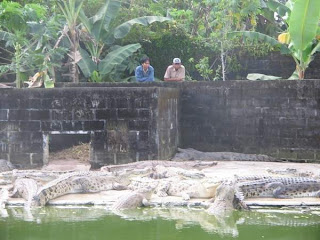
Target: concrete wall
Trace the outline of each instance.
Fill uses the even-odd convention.
[[[268,154],[279,158],[294,159],[320,160],[320,80],[288,81],[281,81],[232,81],[194,84],[189,82],[182,86],[181,99],[181,119],[180,123],[181,147],[185,148],[190,147],[205,151],[231,151],[235,152]]]
[[[95,167],[105,164],[122,163],[150,159],[168,159],[174,154],[177,146],[184,148],[192,147],[204,151],[230,151],[246,153],[262,153],[285,159],[315,161],[320,161],[320,80],[288,81],[251,81],[201,82],[133,84],[66,84],[64,88],[46,89],[0,89],[0,158],[8,159],[24,167],[39,166],[47,161],[50,147],[50,136],[58,134],[88,135],[91,142],[91,163]]]
[[[296,65],[292,57],[290,56],[281,55],[279,52],[273,52],[268,55],[261,57],[256,57],[246,56],[239,59],[239,63],[241,66],[241,72],[232,72],[228,74],[228,79],[246,79],[247,73],[259,73],[268,75],[279,76],[285,79],[289,78],[295,70]],[[316,54],[314,59],[309,66],[306,71],[305,78],[308,79],[318,79],[320,74],[320,70],[319,66],[320,62],[320,54]]]
[[[47,162],[50,148],[50,136],[56,134],[89,135],[91,143],[90,156],[90,161],[94,167],[106,164],[122,163],[150,159],[165,159],[171,157],[177,146],[178,140],[177,129],[173,129],[170,135],[165,135],[162,129],[172,124],[173,128],[177,128],[177,115],[172,116],[171,112],[177,108],[179,93],[177,89],[150,87],[145,88],[78,88],[44,89],[0,89],[0,158],[8,159],[12,162],[23,167],[35,167]],[[161,143],[162,135],[173,144],[169,146]],[[164,119],[163,123],[159,123],[159,116]],[[166,97],[163,100],[160,95]]]

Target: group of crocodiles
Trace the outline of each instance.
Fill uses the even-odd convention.
[[[44,206],[51,200],[70,193],[93,193],[111,190],[128,190],[117,199],[111,208],[115,211],[152,205],[150,200],[153,196],[160,197],[172,196],[181,197],[181,201],[187,202],[192,198],[200,198],[207,199],[203,205],[209,215],[223,216],[235,209],[248,209],[243,199],[257,197],[284,198],[307,197],[320,197],[320,179],[309,177],[296,177],[295,172],[288,169],[286,176],[280,176],[270,171],[266,175],[258,176],[235,176],[231,179],[217,180],[205,175],[202,169],[216,166],[217,162],[209,161],[142,161],[127,164],[103,166],[99,171],[79,171],[59,172],[36,170],[11,170],[0,173],[0,182],[12,184],[12,188],[0,188],[0,208],[7,201],[8,197],[21,197],[25,199],[25,207]]]

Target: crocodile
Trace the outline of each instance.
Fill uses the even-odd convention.
[[[11,194],[11,197],[17,196],[18,197],[22,197],[25,201],[24,207],[26,208],[30,208],[33,197],[37,194],[37,191],[39,186],[37,182],[33,179],[25,178],[20,178],[16,179],[13,185],[13,190]]]
[[[186,149],[182,149],[178,148],[178,153],[171,159],[174,161],[183,161],[198,160],[202,160],[209,161],[207,160],[222,161],[263,161],[270,162],[281,161],[279,160],[274,158],[266,155],[256,154],[247,154],[231,152],[203,152],[190,148]]]
[[[276,178],[267,178],[253,181],[241,182],[237,183],[237,190],[238,194],[241,199],[248,198],[260,197],[283,198],[306,197],[320,197],[320,180],[316,180],[311,178],[289,177],[278,177]]]
[[[166,181],[161,181],[157,188],[157,195],[161,197],[171,196],[175,196],[182,197],[183,200],[189,200],[192,198],[214,198],[217,187],[221,184],[219,183],[221,182],[211,181],[209,179],[197,180],[188,179],[180,180],[176,178],[172,178],[174,179]]]
[[[233,212],[234,209],[248,209],[248,208],[245,203],[241,200],[237,194],[236,187],[236,182],[233,180],[229,181],[225,181],[223,182],[217,187],[215,195],[214,201],[209,207],[206,211],[209,215],[213,215],[217,217],[219,217],[229,215]]]
[[[39,206],[43,206],[50,200],[58,197],[64,195],[71,193],[81,193],[90,192],[90,193],[108,190],[121,190],[126,189],[126,187],[129,183],[127,178],[122,176],[121,177],[115,176],[108,172],[101,172],[85,171],[83,172],[79,172],[69,173],[61,176],[57,179],[50,182],[46,184],[38,190],[37,194],[33,197],[32,205]]]
[[[76,171],[51,171],[31,169],[22,170],[14,169],[10,171],[1,172],[0,175],[0,179],[5,182],[12,181],[12,183],[15,179],[20,178],[31,178],[42,183],[45,183],[53,180],[64,174],[75,172]]]
[[[140,189],[136,191],[131,191],[121,196],[113,205],[111,209],[113,212],[125,209],[134,209],[138,207],[144,206],[148,206],[148,201],[150,198],[154,190],[154,187],[149,187],[148,185],[148,187]]]
[[[153,169],[152,167],[153,171],[150,175],[151,178],[159,179],[160,178],[168,178],[177,176],[186,177],[184,178],[200,179],[205,177],[205,174],[196,169],[190,170],[185,169],[178,167],[168,167],[160,165],[159,165],[154,168]]]
[[[160,165],[160,166],[169,167],[176,167],[186,169],[197,169],[199,170],[217,165],[217,162],[209,161],[175,161],[155,160],[149,160],[145,161],[142,161],[129,163],[125,164],[115,165],[109,165],[101,167],[100,171],[115,172],[128,169],[143,169],[147,167],[152,168],[153,168]]]
[[[148,187],[155,189],[156,194],[160,197],[172,196],[176,196],[181,197],[185,200],[189,200],[191,198],[214,198],[216,189],[221,182],[214,181],[210,179],[206,178],[200,180],[190,179],[184,179],[178,176],[174,176],[176,177],[172,177],[164,179],[152,179],[148,177],[142,177],[132,178],[128,188],[134,191]]]

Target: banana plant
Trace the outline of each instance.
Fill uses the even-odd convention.
[[[278,14],[289,28],[278,36],[278,40],[267,35],[260,33],[247,31],[246,33],[242,31],[229,33],[229,36],[240,35],[247,38],[257,40],[261,40],[266,42],[273,46],[279,46],[282,53],[291,55],[296,63],[296,70],[291,77],[297,76],[300,79],[304,79],[305,72],[313,58],[315,53],[320,50],[320,44],[319,39],[317,36],[320,31],[319,25],[320,15],[320,0],[293,0],[289,1],[284,5],[278,2],[271,0],[269,0],[267,6]]]
[[[111,73],[129,57],[141,47],[139,43],[122,46],[113,45],[116,40],[125,37],[130,31],[133,25],[138,24],[146,26],[154,22],[161,22],[170,20],[170,18],[158,16],[146,16],[130,20],[114,28],[111,26],[112,21],[117,15],[121,6],[119,1],[115,0],[106,0],[106,2],[97,14],[90,18],[85,15],[83,11],[80,12],[81,28],[80,37],[86,48],[80,48],[81,59],[78,64],[84,76],[91,79],[91,81],[103,81],[108,80]],[[104,56],[102,55],[108,53]]]
[[[27,4],[22,7],[19,3],[8,1],[0,2],[0,41],[5,41],[5,47],[1,49],[7,54],[7,58],[1,55],[1,59],[9,63],[0,65],[0,75],[5,74],[10,74],[14,71],[16,78],[16,88],[22,88],[24,75],[32,66],[32,61],[30,61],[30,56],[33,55],[33,46],[36,44],[37,40],[30,37],[30,27],[28,24],[29,21],[35,21],[39,22],[44,20],[46,15],[46,9],[38,4]]]
[[[65,18],[66,22],[65,28],[66,30],[66,34],[65,34],[69,41],[70,45],[70,50],[68,55],[69,57],[69,63],[71,67],[70,70],[70,74],[73,82],[78,83],[79,81],[79,75],[77,65],[78,60],[79,62],[79,37],[77,25],[78,18],[84,2],[83,0],[63,0],[57,2]]]

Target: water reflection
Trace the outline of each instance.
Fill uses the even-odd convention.
[[[200,229],[197,232],[198,236],[204,233],[209,234],[206,236],[215,235],[219,239],[235,238],[240,239],[244,236],[247,236],[247,232],[259,229],[256,237],[269,233],[270,229],[276,233],[279,227],[291,229],[290,232],[291,239],[300,239],[295,237],[295,232],[299,227],[299,233],[309,234],[307,239],[317,239],[320,235],[320,213],[317,209],[306,214],[299,211],[282,211],[266,209],[260,209],[255,211],[243,212],[236,211],[231,215],[227,217],[219,219],[209,215],[201,209],[175,208],[164,209],[162,208],[146,208],[134,210],[127,210],[119,212],[112,212],[104,207],[49,207],[33,209],[30,211],[20,207],[10,207],[1,211],[0,226],[0,232],[10,232],[9,236],[15,236],[17,230],[23,222],[30,223],[29,229],[36,225],[41,226],[41,229],[50,229],[47,231],[53,232],[52,227],[56,230],[63,229],[67,226],[72,227],[73,230],[77,229],[77,234],[80,234],[82,239],[86,239],[84,236],[88,232],[84,230],[89,226],[100,226],[101,230],[101,235],[111,231],[115,240],[119,235],[114,234],[124,234],[121,229],[125,229],[129,231],[124,239],[130,238],[130,240],[141,239],[141,236],[131,236],[132,230],[136,231],[141,230],[146,234],[150,235],[150,239],[170,239],[168,238],[154,238],[154,234],[159,234],[162,236],[168,236],[169,232],[173,233],[172,226],[177,232],[174,234],[185,234],[192,228]],[[58,237],[52,239],[76,239],[73,232],[65,238],[62,231]],[[174,239],[191,239],[190,231],[187,236],[181,237],[177,237]],[[0,239],[18,239],[20,238],[1,237]],[[162,229],[171,229],[158,232],[161,224]],[[248,237],[245,240],[256,239]],[[19,227],[15,227],[19,221]],[[111,229],[117,229],[118,233]],[[149,226],[148,230],[145,226]]]

